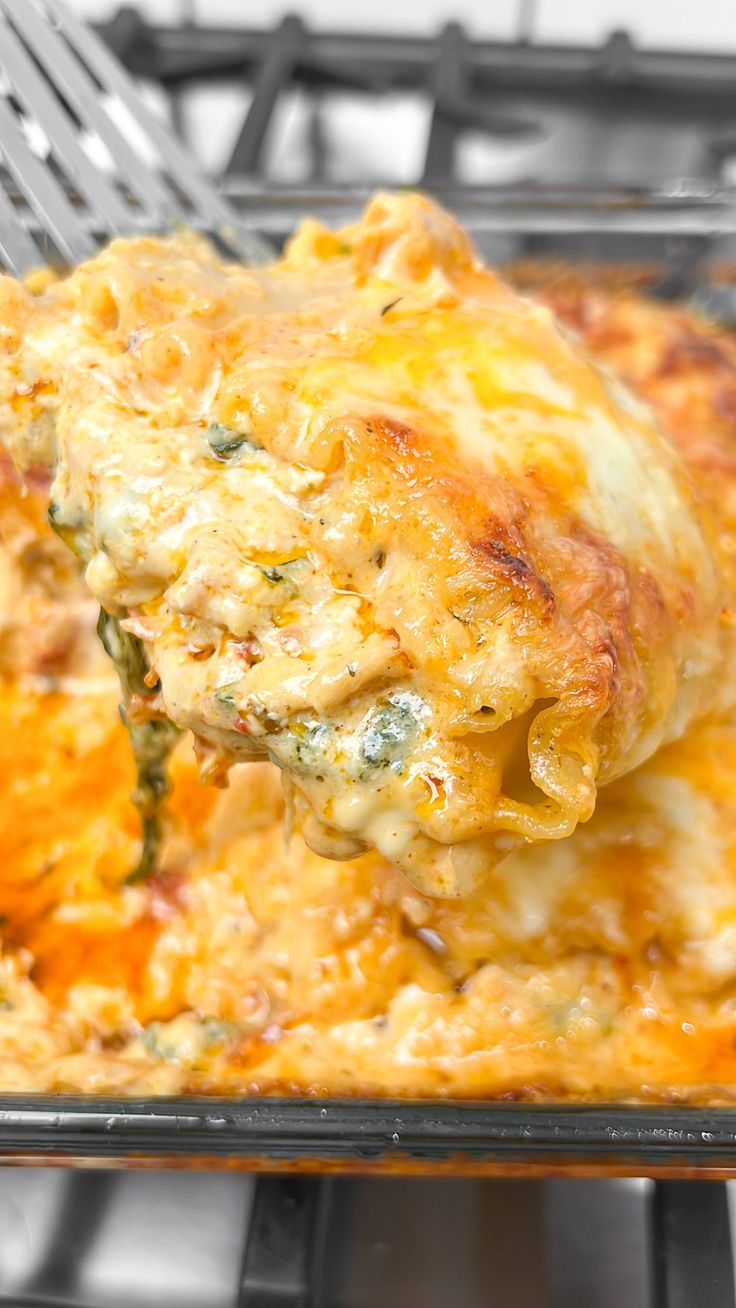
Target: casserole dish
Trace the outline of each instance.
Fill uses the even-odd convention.
[[[729,1110],[549,1107],[456,1103],[426,1104],[383,1101],[160,1099],[127,1101],[123,1108],[110,1099],[50,1096],[32,1101],[5,1096],[1,1101],[0,1148],[9,1160],[95,1160],[200,1166],[290,1167],[321,1170],[551,1171],[682,1172],[693,1166],[722,1173],[736,1163],[736,1115]],[[652,194],[604,192],[584,195],[561,191],[452,191],[438,196],[462,221],[488,260],[498,264],[542,258],[621,265],[621,281],[644,277],[665,297],[708,296],[728,276],[736,245],[736,218],[731,196],[704,188],[677,185]],[[358,193],[270,194],[231,195],[261,232],[278,241],[303,214],[312,213],[334,225],[353,217],[365,197]]]

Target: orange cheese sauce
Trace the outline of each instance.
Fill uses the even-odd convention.
[[[226,793],[201,788],[187,744],[176,755],[167,844],[160,873],[142,885],[126,884],[138,840],[127,739],[115,716],[114,694],[63,696],[26,682],[5,682],[0,695],[0,764],[8,781],[0,800],[0,907],[7,970],[0,1019],[0,1083],[75,1089],[151,1087],[245,1091],[281,1089],[403,1094],[728,1097],[736,1065],[736,727],[713,725],[665,752],[641,773],[606,790],[594,821],[553,851],[528,851],[498,868],[489,892],[464,905],[425,899],[376,854],[342,865],[317,857],[295,836],[286,847],[276,774],[266,765],[240,768]],[[35,1020],[43,1030],[60,1023],[69,1046],[49,1062],[27,1060],[25,1035],[12,1045],[28,986],[43,1006]],[[712,843],[718,866],[692,867],[692,846]],[[688,842],[674,823],[668,786],[677,805],[694,805],[677,819],[694,827]]]
[[[94,636],[95,617],[72,561],[42,520],[45,487],[39,478],[26,496],[4,466],[0,494],[0,766],[0,1090],[63,1090],[136,1094],[186,1092],[352,1094],[582,1100],[731,1102],[736,1088],[736,721],[707,721],[627,777],[602,789],[594,817],[564,841],[516,850],[493,870],[482,889],[460,902],[427,898],[376,852],[339,864],[310,852],[298,832],[286,840],[279,774],[267,763],[235,767],[226,792],[202,787],[187,737],[175,752],[160,869],[147,881],[130,884],[140,842],[129,743],[116,713],[117,687]],[[717,467],[736,439],[736,411],[722,398],[710,414],[705,396],[736,394],[736,353],[719,334],[683,311],[596,289],[596,311],[585,307],[592,292],[569,283],[544,292],[605,362],[613,362],[654,403],[673,440],[701,444],[718,495]],[[440,783],[423,798],[429,814],[443,803]],[[697,434],[688,421],[688,386],[696,397]],[[696,347],[704,340],[718,352],[717,364]]]
[[[128,745],[111,695],[66,696],[6,682],[0,695],[0,765],[9,781],[0,797],[0,910],[5,953],[0,1020],[0,1087],[247,1092],[277,1090],[329,1093],[729,1099],[736,1076],[736,725],[711,725],[666,752],[635,776],[606,789],[594,821],[554,849],[517,854],[497,869],[487,892],[464,904],[424,898],[375,853],[343,865],[317,857],[295,836],[285,844],[278,782],[269,764],[238,768],[229,793],[202,789],[187,744],[177,754],[162,871],[143,885],[126,884],[138,840]],[[28,1055],[35,1026],[64,1032],[49,1061]],[[41,1011],[21,1019],[30,991]],[[693,867],[693,848],[705,845],[708,853]]]

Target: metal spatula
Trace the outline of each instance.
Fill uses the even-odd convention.
[[[0,155],[13,187],[0,188],[0,260],[11,272],[20,273],[49,260],[73,264],[91,255],[101,242],[117,235],[163,231],[182,222],[213,233],[233,253],[255,263],[270,257],[269,247],[251,234],[239,230],[235,214],[168,129],[145,104],[131,78],[101,41],[59,0],[0,0]]]
[[[109,52],[60,0],[0,0],[0,150],[5,169],[18,193],[0,187],[0,262],[16,275],[49,260],[75,264],[93,254],[101,240],[138,231],[161,231],[179,223],[188,223],[216,235],[234,253],[258,263],[269,247],[237,229],[237,218],[170,133],[142,101],[133,82]],[[167,722],[153,721],[138,725],[127,721],[139,778],[135,796],[142,821],[142,856],[130,879],[147,874],[155,864],[161,831],[160,805],[167,788],[166,759],[177,732]],[[102,613],[99,627],[105,647],[116,665],[125,702],[138,687],[131,676],[142,677],[147,657],[136,638],[123,633],[112,618]]]

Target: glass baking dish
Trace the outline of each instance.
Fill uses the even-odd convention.
[[[308,1098],[192,1098],[132,1100],[66,1095],[26,1096],[0,1095],[0,1159],[3,1163],[248,1169],[252,1170],[523,1175],[563,1175],[736,1176],[736,1109],[677,1106],[530,1104],[503,1102],[351,1100]],[[643,272],[657,294],[676,297],[695,295],[707,304],[721,291],[718,312],[736,321],[736,297],[721,288],[736,280],[736,193],[710,184],[677,180],[652,190],[517,187],[439,189],[433,194],[459,217],[488,260],[499,264],[531,259],[620,264],[622,278]],[[268,190],[230,179],[227,192],[244,225],[280,244],[303,216],[311,213],[334,225],[356,217],[369,190]]]

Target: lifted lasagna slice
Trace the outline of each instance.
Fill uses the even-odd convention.
[[[2,435],[20,467],[53,467],[51,516],[56,529],[86,561],[88,585],[100,603],[145,645],[152,693],[144,708],[194,732],[205,777],[221,779],[235,760],[269,757],[279,765],[307,841],[317,851],[344,858],[375,846],[430,895],[465,895],[513,846],[567,836],[593,813],[598,786],[632,769],[703,713],[730,703],[727,541],[700,500],[697,483],[646,412],[583,355],[546,308],[521,298],[480,262],[456,222],[425,198],[377,196],[358,223],[335,233],[305,223],[280,262],[258,272],[223,262],[197,237],[117,241],[88,264],[36,295],[5,281]]]

